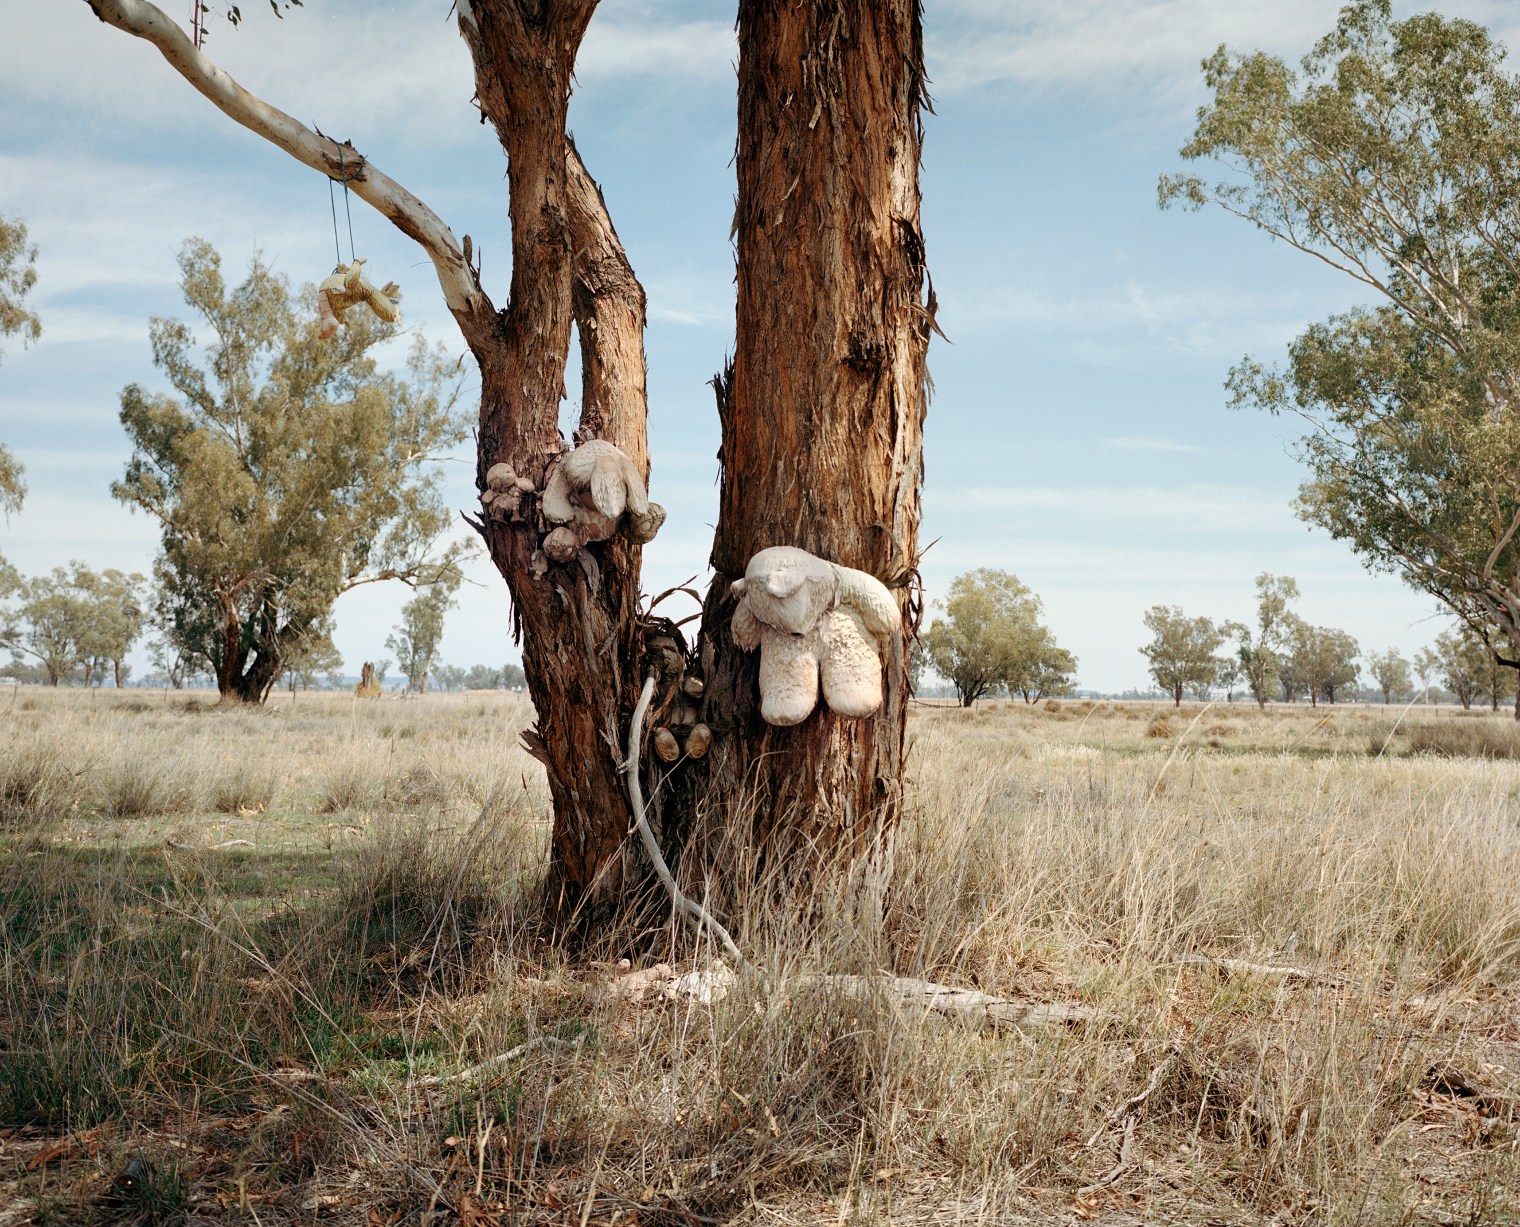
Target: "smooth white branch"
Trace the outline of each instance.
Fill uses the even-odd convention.
[[[459,243],[446,224],[420,199],[353,151],[322,135],[248,91],[223,70],[202,54],[175,21],[148,0],[85,0],[101,21],[154,45],[175,70],[231,119],[288,153],[293,158],[332,179],[347,182],[349,189],[422,246],[434,264],[445,301],[458,318],[490,310],[489,301],[474,280]]]

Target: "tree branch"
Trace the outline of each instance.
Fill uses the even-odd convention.
[[[318,133],[244,89],[233,78],[203,55],[174,21],[148,0],[85,0],[101,21],[154,45],[175,70],[228,117],[329,178],[346,182],[350,189],[423,247],[434,264],[446,303],[462,325],[494,309],[474,280],[456,238],[442,220],[421,200],[350,149]]]

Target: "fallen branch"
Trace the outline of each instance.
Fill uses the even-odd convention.
[[[172,839],[166,840],[166,846],[172,849],[181,850],[221,850],[240,846],[255,847],[252,841],[238,838],[216,844],[199,846],[180,842]]]
[[[1055,1023],[1089,1022],[1097,1017],[1097,1012],[1087,1007],[1048,1003],[1027,1003],[915,978],[888,976],[827,975],[817,977],[815,982],[839,989],[850,997],[867,997],[881,992],[903,1006],[916,1006],[928,1011],[1001,1027],[1031,1029]]]
[[[542,1047],[560,1047],[568,1042],[549,1035],[540,1035],[509,1050],[450,1075],[435,1075],[418,1078],[412,1081],[412,1087],[425,1088],[449,1085],[472,1080],[518,1060],[535,1049]]]
[[[1145,1087],[1109,1113],[1104,1122],[1086,1143],[1086,1148],[1092,1148],[1111,1124],[1122,1121],[1122,1137],[1116,1163],[1096,1181],[1078,1190],[1076,1197],[1085,1197],[1112,1185],[1134,1165],[1134,1135],[1140,1119],[1140,1109],[1155,1092],[1178,1058],[1178,1051],[1174,1048],[1153,1070]]]
[[[1214,957],[1197,954],[1183,954],[1179,960],[1182,964],[1214,967],[1234,974],[1284,977],[1337,986],[1343,983],[1343,978],[1295,966],[1257,963],[1233,958]]]
[[[1107,1128],[1121,1120],[1138,1117],[1138,1110],[1156,1091],[1162,1080],[1175,1064],[1178,1056],[1177,1050],[1173,1049],[1153,1070],[1145,1088],[1125,1101],[1107,1115],[1104,1122],[1086,1143],[1086,1149],[1094,1146]]]

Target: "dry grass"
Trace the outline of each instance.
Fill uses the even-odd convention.
[[[1514,1222],[1519,1214],[1515,1117],[1520,1098],[1520,765],[1456,748],[1500,744],[1510,728],[1442,712],[1384,711],[1071,703],[918,710],[912,802],[899,834],[893,889],[822,900],[811,928],[770,913],[750,928],[767,936],[727,998],[711,1003],[609,995],[616,957],[648,958],[648,948],[617,945],[573,959],[536,933],[534,901],[548,809],[540,773],[515,745],[529,712],[511,696],[440,696],[414,703],[302,697],[293,708],[219,714],[147,698],[24,693],[7,700],[0,737],[0,1221],[152,1221],[578,1223]],[[817,974],[878,969],[1096,1009],[1100,1024],[1019,1034],[981,1031],[881,1000],[846,997]],[[528,1042],[515,1059],[465,1079],[445,1079]],[[135,1189],[112,1194],[111,1181],[139,1158]],[[1408,730],[1437,728],[1443,756]]]

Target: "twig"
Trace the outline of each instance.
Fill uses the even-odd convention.
[[[415,1087],[437,1087],[470,1080],[517,1060],[539,1047],[559,1047],[567,1042],[554,1036],[540,1035],[505,1052],[450,1075],[434,1075],[415,1079],[411,1084]]]
[[[1103,1123],[1086,1143],[1086,1148],[1093,1147],[1109,1126],[1122,1119],[1132,1120],[1138,1116],[1138,1109],[1154,1094],[1163,1079],[1177,1061],[1178,1051],[1174,1048],[1153,1070],[1145,1088],[1125,1101],[1107,1115]]]
[[[1076,1197],[1086,1196],[1113,1185],[1134,1164],[1134,1136],[1140,1117],[1140,1109],[1155,1092],[1178,1058],[1178,1051],[1175,1047],[1153,1070],[1144,1089],[1132,1096],[1110,1112],[1100,1127],[1086,1143],[1086,1148],[1093,1147],[1110,1125],[1121,1119],[1123,1132],[1116,1164],[1096,1181],[1078,1190]]]
[[[1134,1114],[1124,1117],[1124,1132],[1118,1159],[1114,1166],[1095,1182],[1083,1187],[1077,1191],[1076,1197],[1082,1197],[1110,1186],[1133,1165],[1133,1139],[1137,1118]]]
[[[652,674],[646,680],[633,714],[628,736],[627,759],[625,763],[626,785],[632,814],[643,845],[656,871],[677,909],[690,917],[700,926],[706,926],[720,942],[729,956],[737,963],[743,964],[746,960],[727,930],[703,906],[684,894],[671,873],[647,820],[639,767],[639,751],[641,747],[643,723],[653,694],[655,679]]]

